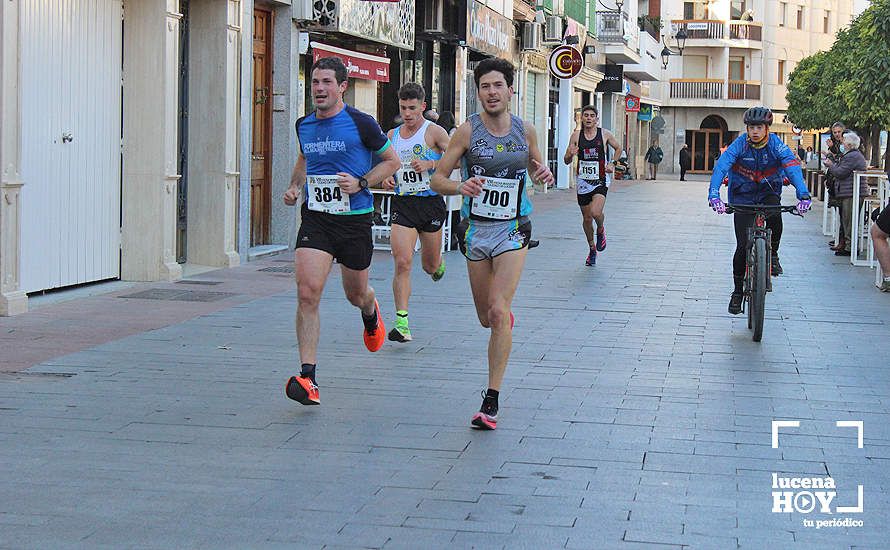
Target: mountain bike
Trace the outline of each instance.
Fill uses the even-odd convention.
[[[747,213],[756,215],[753,226],[748,228],[748,238],[743,296],[743,310],[747,310],[748,318],[748,328],[753,330],[753,341],[758,342],[762,340],[766,293],[772,291],[770,274],[772,269],[771,230],[766,227],[766,220],[770,217],[784,213],[802,216],[794,206],[755,204],[751,205],[726,204],[726,213]]]

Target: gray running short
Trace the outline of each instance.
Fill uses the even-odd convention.
[[[520,217],[519,219],[499,221],[462,220],[458,227],[457,235],[461,250],[467,259],[471,261],[478,261],[491,259],[505,252],[522,249],[527,246],[531,236],[531,223],[528,217]]]

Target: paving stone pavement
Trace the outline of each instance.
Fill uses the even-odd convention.
[[[718,217],[706,207],[705,182],[656,182],[616,185],[607,200],[608,247],[595,268],[584,267],[586,251],[576,203],[570,191],[535,196],[534,232],[543,244],[530,253],[515,304],[514,348],[504,383],[498,431],[476,433],[468,424],[486,384],[486,332],[476,321],[462,257],[449,252],[446,278],[435,284],[415,265],[411,306],[412,344],[387,344],[375,355],[363,350],[358,313],[344,300],[336,268],[324,294],[318,374],[322,406],[304,408],[284,397],[284,380],[299,369],[293,333],[295,288],[206,310],[197,317],[115,339],[0,377],[0,548],[523,548],[620,549],[643,548],[888,548],[890,465],[890,296],[876,291],[871,270],[853,267],[829,253],[815,216],[786,219],[781,255],[786,274],[774,281],[762,344],[752,342],[744,318],[727,315],[733,235],[730,216]],[[834,505],[855,506],[857,484],[864,487],[863,513],[772,513],[772,472],[782,477],[833,477],[838,487]],[[371,273],[387,322],[392,322],[391,257],[378,252]],[[782,429],[779,448],[770,446],[773,419],[800,420],[799,428]],[[804,520],[862,519],[863,527],[809,527]],[[837,420],[863,420],[864,446],[858,449],[855,429],[836,427]],[[129,300],[131,318],[158,307],[149,300]],[[4,339],[1,357],[16,362],[15,343]]]

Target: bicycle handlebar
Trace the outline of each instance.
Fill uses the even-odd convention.
[[[796,206],[784,205],[750,204],[732,204],[726,203],[726,213],[738,212],[743,213],[762,214],[768,217],[778,214],[785,213],[790,213],[797,216],[804,217],[798,211]]]

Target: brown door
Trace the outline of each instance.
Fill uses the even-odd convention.
[[[272,107],[271,102],[272,12],[255,8],[253,26],[253,73],[254,77],[253,104],[253,123],[251,177],[251,222],[250,245],[268,244],[271,213],[271,120]]]
[[[720,130],[710,129],[687,131],[687,143],[690,144],[692,160],[692,166],[690,172],[697,173],[708,173],[713,171],[713,167],[717,159],[721,153],[720,149],[723,147],[723,135]]]

